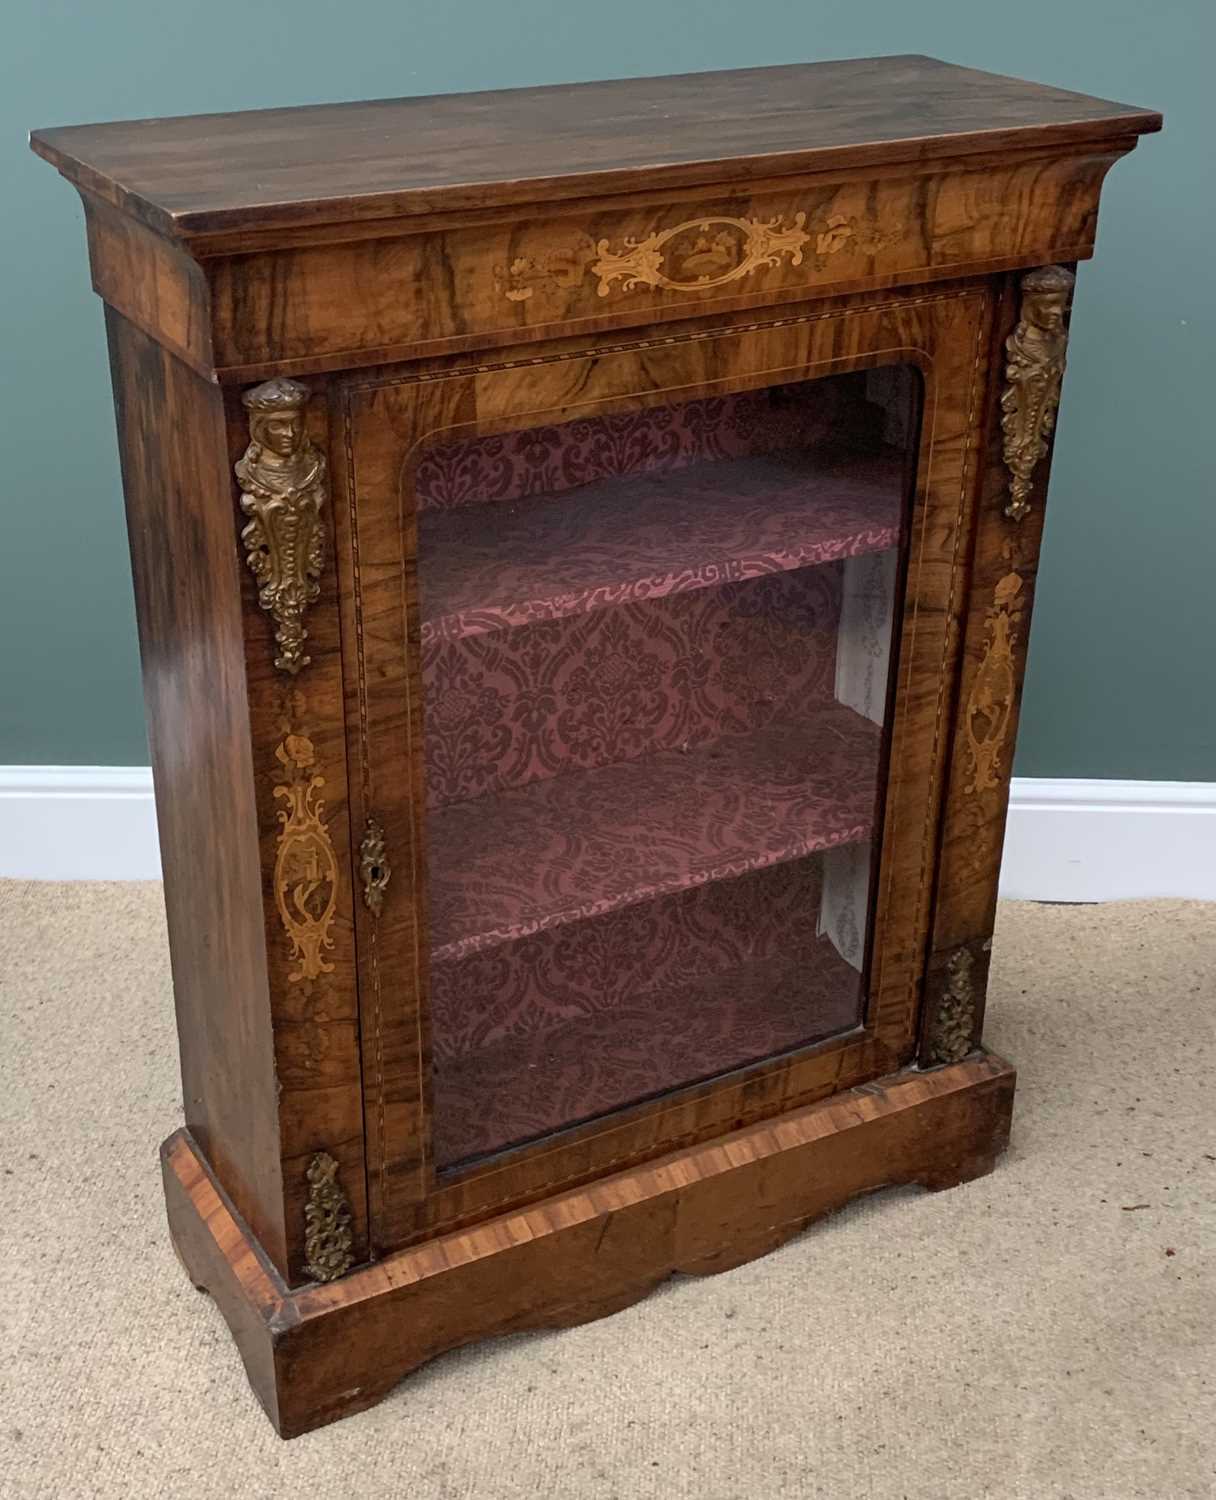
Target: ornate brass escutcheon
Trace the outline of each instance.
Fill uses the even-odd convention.
[[[391,866],[387,855],[382,826],[373,818],[368,817],[366,831],[360,847],[360,873],[364,891],[365,904],[375,917],[380,915],[385,891],[391,879]]]

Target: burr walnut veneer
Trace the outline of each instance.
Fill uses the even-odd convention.
[[[171,1233],[188,1272],[224,1309],[258,1397],[284,1436],[370,1405],[424,1359],[481,1335],[571,1322],[619,1309],[673,1272],[718,1271],[764,1251],[856,1194],[901,1181],[942,1188],[989,1170],[1007,1140],[1014,1072],[981,1046],[983,1005],[1010,766],[1075,264],[1091,254],[1104,174],[1160,117],[1138,109],[912,56],[703,75],[45,130],[32,142],[82,193],[94,286],[104,300],[136,587],[182,1059],[186,1124],[162,1151]]]

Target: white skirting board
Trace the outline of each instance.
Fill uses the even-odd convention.
[[[1165,897],[1216,900],[1216,782],[1013,778],[999,894],[1007,899],[1071,902],[1088,902]]]
[[[1162,897],[1216,900],[1216,783],[1014,778],[1001,883],[1001,896],[1013,899],[1076,902]],[[0,878],[63,880],[159,879],[159,857],[150,770],[142,767],[36,767],[0,766]]]
[[[160,878],[160,862],[151,770],[147,767],[106,767],[0,766],[0,877],[55,880],[144,880]]]

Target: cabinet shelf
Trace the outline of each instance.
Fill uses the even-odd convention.
[[[870,837],[881,737],[879,727],[847,707],[829,703],[687,752],[676,750],[534,782],[524,787],[449,806],[429,817],[432,961],[452,960],[567,923],[587,919],[682,889],[734,876]]]
[[[420,577],[424,579],[422,641],[475,635],[776,572],[811,566],[890,547],[896,543],[905,473],[904,454],[889,447],[866,453],[836,448],[831,451],[792,449],[770,455],[700,462],[681,469],[592,483],[556,498],[503,501],[424,513],[420,519]]]
[[[637,997],[637,1003],[570,1020],[541,1032],[510,1037],[445,1063],[444,1087],[436,1100],[434,1143],[437,1163],[443,1167],[540,1136],[666,1091],[674,1085],[685,1086],[824,1039],[856,1025],[856,975],[827,940],[820,940],[799,955],[768,958]]]

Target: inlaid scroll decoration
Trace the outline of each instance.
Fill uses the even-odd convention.
[[[277,649],[275,667],[294,675],[310,662],[304,651],[306,609],[317,600],[326,552],[323,512],[327,497],[326,461],[307,435],[303,412],[310,395],[306,387],[291,379],[275,378],[244,392],[242,400],[249,414],[250,444],[234,468],[241,492],[241,509],[249,519],[241,534],[248,565],[257,581],[259,605],[274,618]]]
[[[290,981],[314,980],[335,967],[324,955],[335,946],[331,932],[338,900],[338,863],[324,819],[324,803],[320,794],[326,780],[317,772],[314,746],[306,736],[290,734],[274,752],[283,770],[280,784],[274,788],[274,797],[284,804],[277,814],[280,826],[273,879],[276,905],[291,947],[291,957],[297,967],[287,975]]]
[[[305,1211],[305,1249],[307,1274],[319,1282],[331,1282],[343,1276],[353,1264],[351,1210],[345,1195],[337,1182],[338,1162],[326,1152],[320,1152],[313,1157],[307,1169],[309,1188]]]
[[[798,211],[788,222],[784,215],[768,220],[719,217],[689,221],[640,239],[626,238],[622,250],[613,251],[608,240],[599,240],[592,271],[599,279],[598,296],[607,297],[619,279],[625,292],[644,286],[680,291],[700,290],[736,281],[759,269],[778,266],[787,255],[792,266],[800,265],[809,236],[805,228],[806,214]]]
[[[963,728],[972,772],[965,789],[968,794],[982,793],[1001,785],[998,769],[1010,735],[1017,685],[1014,654],[1023,613],[1023,578],[1014,570],[1001,577],[994,588],[994,601],[987,614],[983,653],[964,712]]]
[[[360,874],[364,890],[365,904],[374,916],[379,916],[383,905],[384,894],[391,878],[391,867],[387,854],[383,828],[374,818],[369,818],[360,848]]]
[[[1054,426],[1066,360],[1068,333],[1065,321],[1075,282],[1074,274],[1054,264],[1034,270],[1021,278],[1022,300],[1019,323],[1006,341],[1006,385],[1001,399],[1004,440],[1004,461],[1010,475],[1010,491],[1004,514],[1019,522],[1029,511],[1033,472],[1048,450],[1048,442]]]
[[[927,1040],[927,1064],[942,1065],[960,1062],[974,1049],[978,998],[974,972],[976,958],[968,948],[964,947],[957,950],[946,966],[946,981],[938,997],[936,1008],[931,1018]]]
[[[606,237],[595,242],[586,233],[516,258],[495,273],[507,300],[520,302],[530,299],[538,287],[574,291],[589,272],[598,279],[598,297],[645,288],[692,293],[727,285],[762,269],[787,263],[795,268],[808,259],[820,268],[829,257],[849,247],[869,255],[888,239],[872,223],[838,212],[809,223],[805,211],[766,219],[710,216],[689,220],[642,237],[626,237],[616,249]]]

